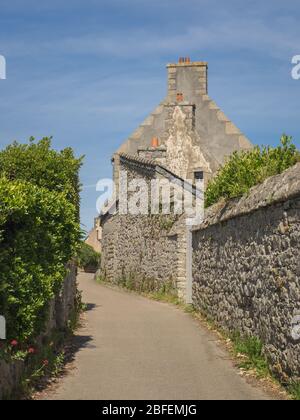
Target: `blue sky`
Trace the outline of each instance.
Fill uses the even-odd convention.
[[[87,229],[91,227],[96,211],[95,205],[98,194],[95,189],[97,179],[111,177],[110,158],[113,152],[164,96],[166,91],[166,63],[177,61],[179,56],[190,56],[194,60],[207,60],[209,64],[209,94],[246,135],[255,143],[275,145],[283,131],[293,135],[296,144],[300,148],[300,80],[296,81],[291,78],[291,58],[300,53],[300,4],[298,0],[239,1],[231,0],[69,0],[64,2],[56,0],[0,0],[0,53],[7,59],[7,80],[0,80],[0,148],[14,140],[25,141],[32,135],[38,138],[52,135],[54,148],[73,147],[78,155],[86,155],[81,177],[84,188],[82,194],[82,222]]]

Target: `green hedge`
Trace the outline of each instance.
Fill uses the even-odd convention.
[[[212,179],[208,186],[206,191],[205,202],[206,208],[222,199],[229,199],[239,197],[246,193],[254,186],[261,183],[267,178],[280,173],[297,163],[300,159],[300,155],[292,141],[291,137],[284,135],[281,138],[281,145],[275,148],[269,147],[256,147],[250,151],[240,153],[236,152],[231,156],[229,160],[219,171],[216,177]]]
[[[51,138],[46,137],[37,142],[32,136],[29,143],[21,144],[16,141],[0,152],[0,175],[4,176],[9,180],[16,180],[27,181],[37,186],[45,188],[51,191],[63,192],[67,199],[77,207],[77,213],[79,209],[79,194],[80,190],[79,175],[79,170],[82,164],[82,158],[78,159],[74,157],[73,149],[67,148],[61,151],[57,151],[51,148]]]
[[[1,278],[0,287],[0,313],[5,315],[7,320],[7,329],[9,337],[25,340],[41,332],[47,315],[48,303],[58,289],[66,273],[65,266],[74,255],[79,234],[79,230],[74,211],[74,206],[66,200],[63,194],[49,191],[21,181],[12,181],[2,178],[0,182],[0,200],[1,206],[0,229],[0,273]]]
[[[52,151],[49,138],[37,143],[31,141],[29,145],[13,144],[0,153],[0,313],[6,317],[8,338],[25,342],[39,335],[44,328],[50,300],[58,290],[66,274],[66,265],[76,254],[80,237],[80,228],[78,218],[79,193],[78,170],[82,161],[74,158],[71,150],[60,152]]]

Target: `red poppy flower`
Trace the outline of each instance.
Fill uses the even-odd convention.
[[[35,348],[31,347],[28,349],[28,353],[30,354],[34,354],[36,352]]]
[[[11,344],[12,347],[14,347],[18,345],[18,341],[16,340],[12,340],[10,344]]]
[[[47,359],[43,361],[43,366],[48,366],[49,362]]]

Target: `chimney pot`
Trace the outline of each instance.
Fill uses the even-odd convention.
[[[159,146],[159,139],[157,137],[153,137],[151,141],[151,147],[154,148],[158,148]]]

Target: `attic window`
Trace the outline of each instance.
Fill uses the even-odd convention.
[[[194,174],[195,181],[199,180],[203,180],[204,178],[204,171],[195,171]]]

